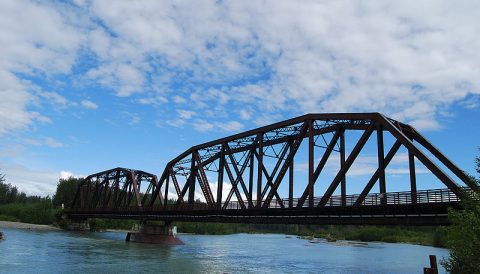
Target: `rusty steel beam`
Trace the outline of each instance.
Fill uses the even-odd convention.
[[[460,195],[460,186],[448,175],[443,171],[426,155],[416,146],[412,142],[405,134],[392,124],[393,123],[382,115],[378,115],[380,116],[379,122],[386,129],[404,145],[409,150],[411,150],[414,155],[438,178],[449,188],[458,195]]]
[[[384,152],[383,131],[381,125],[377,125],[377,151],[378,159],[379,181],[379,188],[381,195],[386,193],[386,184],[385,167],[384,156],[385,158]],[[381,200],[382,205],[387,203],[386,197],[382,195]]]
[[[377,169],[362,191],[355,203],[356,206],[361,205],[364,200],[365,196],[370,192],[376,182],[379,178],[381,173],[379,168],[377,168]],[[400,147],[401,147],[401,143],[397,140],[392,147],[387,154],[387,155],[384,160],[384,168],[386,168],[397,152]]]
[[[362,135],[352,151],[349,155],[346,161],[344,166],[339,171],[334,179],[327,189],[325,193],[318,204],[318,206],[325,206],[325,205],[337,187],[341,180],[345,175],[364,146],[368,140],[374,130],[374,124],[372,124]]]
[[[340,131],[340,168],[342,168],[345,164],[345,129],[342,128]],[[341,179],[341,189],[342,205],[345,206],[346,206],[346,176],[344,175]]]
[[[341,130],[337,130],[333,137],[332,138],[326,150],[316,168],[314,173],[314,177],[312,183],[314,184],[317,180],[326,164],[341,134]],[[298,202],[297,207],[303,207],[303,205],[306,199],[309,194],[309,186],[307,186],[307,187],[300,198]]]
[[[294,140],[293,146],[293,150],[289,152],[289,154],[286,159],[278,175],[270,191],[263,202],[263,207],[267,207],[268,208],[270,203],[282,180],[290,163],[295,155],[299,147],[303,140],[303,137],[306,132],[308,128],[308,123],[305,121],[302,127],[301,132],[301,133],[298,138]]]
[[[417,190],[416,181],[415,162],[415,159],[414,154],[410,151],[408,152],[409,160],[409,167],[410,183],[411,191],[412,195],[411,196],[412,203],[416,203],[417,201],[416,194]]]

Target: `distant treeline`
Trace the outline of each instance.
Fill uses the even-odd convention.
[[[53,199],[50,196],[42,197],[34,195],[28,195],[23,192],[19,191],[17,187],[5,182],[5,175],[0,175],[0,220],[9,221],[18,221],[27,223],[44,224],[52,224],[58,221],[62,215],[61,205],[69,206],[73,198],[77,186],[80,179],[74,178],[60,179],[57,185],[57,189]]]
[[[0,205],[6,204],[17,203],[23,203],[21,204],[30,203],[34,203],[41,202],[46,199],[39,196],[27,196],[24,192],[20,192],[17,188],[16,186],[12,186],[11,184],[4,183],[4,181],[0,179]]]

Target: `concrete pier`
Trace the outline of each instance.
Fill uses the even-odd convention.
[[[90,227],[88,219],[75,219],[61,218],[63,219],[62,222],[61,227],[67,230],[74,231],[90,231]]]
[[[143,223],[139,225],[139,230],[134,232],[128,232],[126,237],[126,241],[142,243],[158,244],[169,245],[176,245],[183,244],[180,238],[177,237],[173,230],[173,227],[168,223],[164,225],[155,225]]]

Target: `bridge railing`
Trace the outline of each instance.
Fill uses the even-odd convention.
[[[404,192],[391,192],[383,194],[377,193],[362,195],[331,196],[325,205],[327,207],[357,206],[403,205],[410,204],[422,204],[445,203],[459,202],[462,199],[449,189],[433,189],[431,190],[422,190],[415,192],[406,191]],[[166,206],[157,205],[152,207],[143,208],[143,210],[159,211],[172,210],[211,210],[206,203],[200,202],[196,202],[193,204],[184,203],[180,204],[169,204]],[[286,208],[297,208],[300,200],[299,198],[290,199],[286,198],[281,200],[273,199],[270,203],[268,208],[282,208],[282,204]],[[72,210],[73,212],[85,210],[89,211],[102,212],[120,211],[125,212],[138,212],[140,208],[133,206],[114,209],[99,208],[91,209],[82,209]],[[230,201],[226,206],[222,202],[222,209],[237,210],[244,209],[239,201]],[[464,192],[473,198],[475,192],[469,188],[463,188]],[[314,206],[316,207],[320,202],[323,197],[314,197]],[[308,199],[303,203],[302,208],[309,208],[309,203]],[[253,199],[252,203],[255,208],[257,205],[257,201]],[[246,200],[243,207],[249,208]],[[360,197],[362,202],[358,204],[356,204]]]
[[[461,199],[453,192],[449,189],[432,189],[430,190],[422,190],[415,192],[406,191],[402,192],[376,193],[364,195],[347,195],[343,197],[339,195],[330,197],[325,205],[326,207],[355,206],[367,206],[390,205],[420,204],[431,203],[444,203],[459,202]],[[298,197],[291,200],[287,198],[280,201],[276,199],[272,200],[268,208],[281,208],[283,204],[286,208],[290,207],[295,208],[299,203],[300,199]],[[226,209],[242,209],[241,204],[237,201],[232,201],[227,204]],[[463,188],[463,189],[467,195],[473,196],[473,191],[469,188]],[[314,206],[318,205],[322,198],[323,197],[314,197]],[[303,208],[309,207],[308,199],[302,205]],[[358,204],[356,204],[360,197],[362,202]],[[253,204],[256,205],[257,201],[253,200]]]

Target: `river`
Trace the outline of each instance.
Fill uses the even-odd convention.
[[[423,266],[428,266],[428,255],[433,254],[439,259],[448,256],[448,250],[439,248],[406,244],[370,243],[366,246],[358,245],[346,245],[346,242],[329,243],[325,242],[311,243],[306,240],[279,234],[241,234],[214,236],[208,235],[179,235],[186,245],[170,247],[124,242],[125,232],[90,232],[43,231],[22,229],[2,228],[6,239],[0,242],[0,273],[90,273],[94,272],[109,273],[150,272],[181,273],[423,273]],[[442,267],[440,273],[446,272]]]

